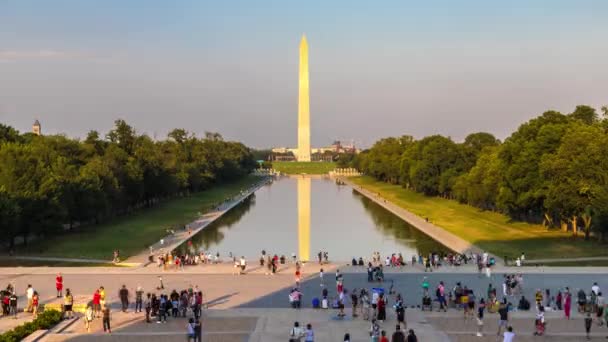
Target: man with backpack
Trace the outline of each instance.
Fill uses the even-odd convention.
[[[440,281],[440,282],[436,290],[436,296],[438,299],[440,305],[439,310],[444,310],[444,312],[447,312],[447,305],[445,297],[445,287],[443,281]]]

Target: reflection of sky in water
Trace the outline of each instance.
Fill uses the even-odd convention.
[[[193,239],[193,247],[213,253],[219,251],[224,257],[230,252],[237,256],[244,255],[248,258],[257,258],[263,248],[269,253],[289,255],[296,253],[305,256],[307,251],[312,260],[320,250],[329,252],[330,259],[344,261],[361,256],[368,257],[374,251],[378,251],[383,255],[400,252],[408,259],[419,250],[424,253],[444,248],[437,243],[389,212],[345,186],[337,186],[332,180],[315,178],[302,180],[295,178],[283,178],[270,185],[265,186],[261,189],[245,203],[235,208],[215,223],[206,228]],[[310,204],[310,215],[305,215],[307,199]],[[310,223],[309,232],[306,228],[307,218]],[[310,246],[305,242],[308,236]],[[298,207],[302,216],[298,216]],[[310,194],[305,190],[310,188]]]

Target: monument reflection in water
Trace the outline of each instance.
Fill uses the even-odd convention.
[[[311,179],[308,177],[298,177],[297,182],[298,208],[298,236],[299,256],[300,260],[305,261],[310,260],[310,236],[311,208]]]
[[[409,260],[413,254],[445,250],[444,247],[380,206],[355,192],[349,186],[338,186],[332,179],[317,177],[299,176],[281,178],[269,185],[264,186],[234,209],[193,237],[191,246],[184,244],[181,251],[203,251],[215,254],[218,251],[223,258],[231,254],[237,257],[244,256],[251,261],[259,258],[261,250],[266,250],[270,254],[284,255],[290,257],[295,252],[301,260],[316,260],[316,256],[319,251],[327,251],[331,260],[338,261],[349,261],[354,257],[368,258],[375,250],[384,255],[400,253]]]

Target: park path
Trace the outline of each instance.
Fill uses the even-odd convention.
[[[19,260],[40,261],[44,261],[67,262],[74,263],[101,264],[108,264],[112,261],[97,259],[92,259],[72,258],[50,257],[25,256],[0,256],[0,259],[13,260]]]
[[[165,237],[155,244],[151,246],[151,248],[129,258],[125,262],[128,264],[147,264],[149,256],[153,253],[155,254],[160,251],[165,252],[171,252],[192,237],[235,207],[260,188],[272,181],[272,178],[268,177],[261,180],[261,181],[234,197],[229,201],[223,203],[214,210],[203,215],[201,217],[187,225],[188,229],[171,234]]]
[[[589,261],[597,261],[608,260],[608,256],[601,256],[597,257],[589,257],[567,258],[555,258],[535,259],[531,259],[524,261],[528,264],[539,264],[543,263],[562,262],[575,262],[582,261],[580,262]]]
[[[430,237],[439,242],[448,248],[458,253],[475,253],[479,254],[484,252],[484,250],[475,245],[444,229],[431,223],[407,210],[380,196],[380,195],[355,184],[345,177],[339,177],[343,182],[352,187],[352,189],[371,200],[405,221]],[[503,264],[502,259],[492,254],[497,263]]]

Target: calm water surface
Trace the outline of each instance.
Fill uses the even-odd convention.
[[[367,258],[375,251],[379,251],[383,256],[393,253],[401,253],[409,260],[413,254],[447,250],[443,246],[375,203],[353,191],[349,186],[337,186],[334,181],[327,178],[302,177],[283,177],[260,189],[256,193],[195,236],[189,246],[185,244],[182,248],[214,253],[218,252],[224,257],[231,253],[237,256],[245,255],[250,260],[257,259],[264,248],[268,253],[289,256],[295,252],[301,260],[316,260],[316,256],[319,251],[328,251],[331,260],[347,261],[360,256]]]

